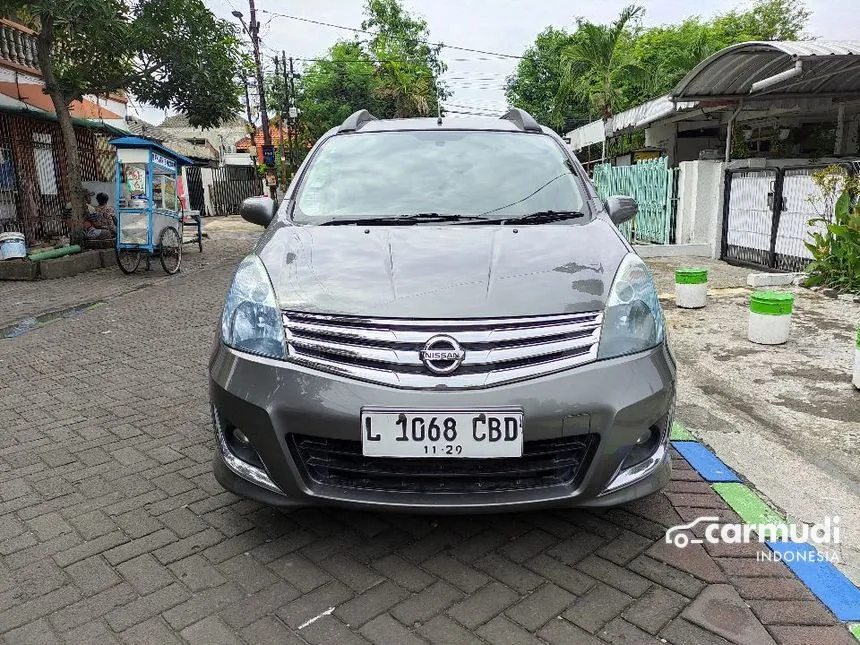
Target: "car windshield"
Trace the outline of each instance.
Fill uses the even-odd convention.
[[[363,133],[335,136],[324,143],[311,161],[298,191],[294,219],[305,223],[367,218],[390,218],[420,214],[478,216],[488,219],[513,218],[543,211],[583,211],[584,192],[572,165],[560,146],[550,136],[515,132],[430,130]]]

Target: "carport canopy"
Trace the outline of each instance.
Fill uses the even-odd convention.
[[[737,101],[743,99],[780,99],[829,98],[848,100],[860,98],[860,41],[772,41],[768,42],[746,42],[724,48],[702,61],[681,80],[670,93],[672,101]]]

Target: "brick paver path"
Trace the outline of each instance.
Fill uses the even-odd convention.
[[[782,564],[756,562],[754,546],[697,545],[681,550],[662,543],[666,527],[707,514],[739,520],[677,455],[674,478],[667,491],[622,508],[595,512],[571,510],[471,517],[384,515],[328,509],[282,512],[225,493],[211,475],[212,442],[206,395],[206,364],[221,304],[233,268],[250,243],[246,240],[214,240],[202,258],[178,275],[164,280],[158,272],[128,278],[114,268],[57,283],[0,284],[0,309],[7,320],[36,314],[43,290],[65,305],[104,299],[105,305],[0,343],[0,636],[8,643],[139,644],[296,644],[528,643],[563,644],[668,642],[677,645],[723,643],[855,643],[848,633]]]

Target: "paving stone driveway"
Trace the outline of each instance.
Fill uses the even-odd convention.
[[[181,274],[165,280],[122,276],[116,268],[70,279],[52,303],[88,302],[106,297],[105,305],[0,343],[0,633],[7,643],[235,644],[288,644],[537,643],[559,644],[618,643],[855,643],[846,631],[782,564],[756,562],[754,546],[697,545],[681,550],[662,543],[665,528],[705,514],[740,520],[676,454],[673,480],[665,492],[622,508],[599,512],[567,511],[468,517],[384,515],[318,508],[285,513],[224,493],[211,475],[212,440],[207,408],[205,368],[223,294],[248,241],[215,240],[205,253],[215,261],[193,263]],[[31,315],[41,289],[58,287],[34,283],[9,289],[0,283],[0,311]],[[124,280],[148,280],[133,292],[116,286]]]

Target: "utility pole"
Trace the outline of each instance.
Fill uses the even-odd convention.
[[[290,114],[290,108],[292,101],[292,96],[291,85],[287,65],[287,59],[284,51],[282,49],[283,75],[284,87],[285,91],[284,96],[285,103],[283,107],[284,113],[287,118],[287,133],[289,144],[289,152],[290,172],[291,176],[295,170],[293,144],[292,138],[293,134],[292,118]]]
[[[286,163],[284,136],[284,122],[286,115],[285,104],[279,107],[279,128],[280,142],[279,149],[281,170],[281,174],[284,190],[286,190],[288,181]],[[274,57],[275,67],[275,78],[279,81],[280,71],[280,59],[276,56]],[[286,98],[287,86],[285,77],[284,82],[284,92]]]
[[[293,63],[294,63],[293,57],[289,57],[289,83],[290,89],[288,114],[291,120],[292,127],[290,151],[291,157],[291,165],[295,166],[295,148],[298,143],[298,109],[296,103],[294,81],[295,76]]]
[[[244,87],[247,118],[251,131],[250,135],[252,140],[252,147],[254,144],[254,136],[256,129],[256,127],[253,121],[251,107],[247,77],[243,73],[242,79]]]
[[[259,30],[260,26],[256,16],[256,9],[254,0],[249,0],[250,20],[250,25],[245,24],[241,12],[233,10],[232,14],[240,20],[251,41],[256,71],[257,86],[259,97],[259,103],[261,115],[261,124],[263,131],[264,157],[266,150],[272,151],[271,135],[265,98],[265,90],[260,53]],[[276,197],[276,185],[271,185],[270,190],[270,195],[274,200]]]

